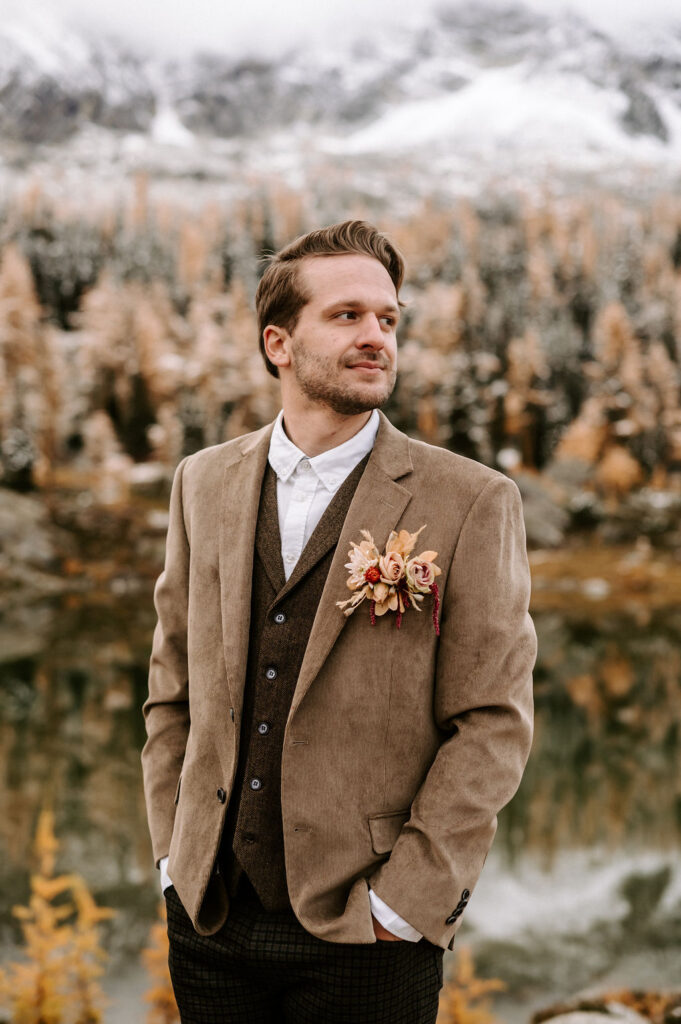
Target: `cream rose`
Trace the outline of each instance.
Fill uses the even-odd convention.
[[[413,558],[407,562],[405,569],[407,581],[410,587],[420,593],[424,593],[429,592],[435,580],[435,574],[433,563]]]
[[[384,583],[391,584],[397,583],[404,573],[404,560],[401,554],[395,551],[391,551],[381,557],[378,566],[381,574],[381,578]]]

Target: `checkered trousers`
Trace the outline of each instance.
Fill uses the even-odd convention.
[[[426,941],[379,941],[373,944],[347,944],[324,941],[306,932],[291,910],[265,911],[245,878],[222,928],[210,937],[197,934],[173,886],[166,890],[170,973],[182,1024],[435,1024],[438,1008],[438,994],[443,982],[443,949]]]

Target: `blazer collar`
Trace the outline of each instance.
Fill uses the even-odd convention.
[[[240,713],[243,701],[249,636],[253,556],[258,509],[263,476],[274,422],[244,437],[229,447],[223,472],[220,503],[219,564],[223,645],[227,679],[232,705]],[[293,714],[322,666],[347,620],[334,602],[346,596],[344,564],[352,541],[358,539],[362,528],[370,530],[379,548],[383,547],[391,530],[395,527],[412,497],[408,488],[397,482],[411,473],[413,468],[407,436],[393,426],[384,414],[379,411],[379,426],[375,443],[348,510],[313,624],[290,710]]]
[[[378,410],[374,410],[364,427],[345,442],[308,459],[310,465],[315,475],[328,490],[335,492],[338,487],[338,482],[344,480],[361,460],[372,450],[380,421]],[[271,436],[268,460],[279,478],[285,481],[291,476],[300,460],[307,458],[304,452],[289,439],[283,428],[283,412],[279,412]]]
[[[286,581],[282,559],[277,500],[277,476],[270,464],[266,464],[262,484],[255,538],[255,546],[275,594],[279,593],[285,585]]]
[[[392,424],[381,410],[378,410],[379,424],[375,442],[370,457],[370,464],[379,469],[395,481],[413,471],[413,465],[409,448],[409,438]],[[258,463],[262,463],[263,470],[268,455],[270,439],[276,420],[255,431],[237,439],[236,446],[231,446],[226,464],[228,466],[239,460],[241,456],[248,456],[255,452],[258,456]]]

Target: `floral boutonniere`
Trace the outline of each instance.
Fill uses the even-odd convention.
[[[410,558],[419,534],[425,529],[425,524],[414,534],[402,529],[398,534],[392,531],[389,537],[383,555],[379,552],[370,533],[364,529],[360,531],[364,539],[358,544],[354,542],[348,554],[350,560],[345,567],[351,571],[346,585],[354,592],[350,599],[336,602],[347,617],[365,600],[369,600],[371,625],[375,625],[377,616],[381,616],[390,610],[396,612],[396,627],[400,629],[403,613],[411,607],[421,610],[420,605],[427,593],[433,596],[433,625],[439,636],[439,592],[435,579],[442,571],[434,562],[438,552],[427,550]]]

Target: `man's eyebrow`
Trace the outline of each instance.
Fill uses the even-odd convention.
[[[364,308],[365,304],[359,300],[347,299],[340,299],[331,303],[323,309],[323,314],[340,307],[353,309]],[[391,313],[399,317],[400,315],[400,310],[398,306],[389,302],[381,308],[384,313]]]

